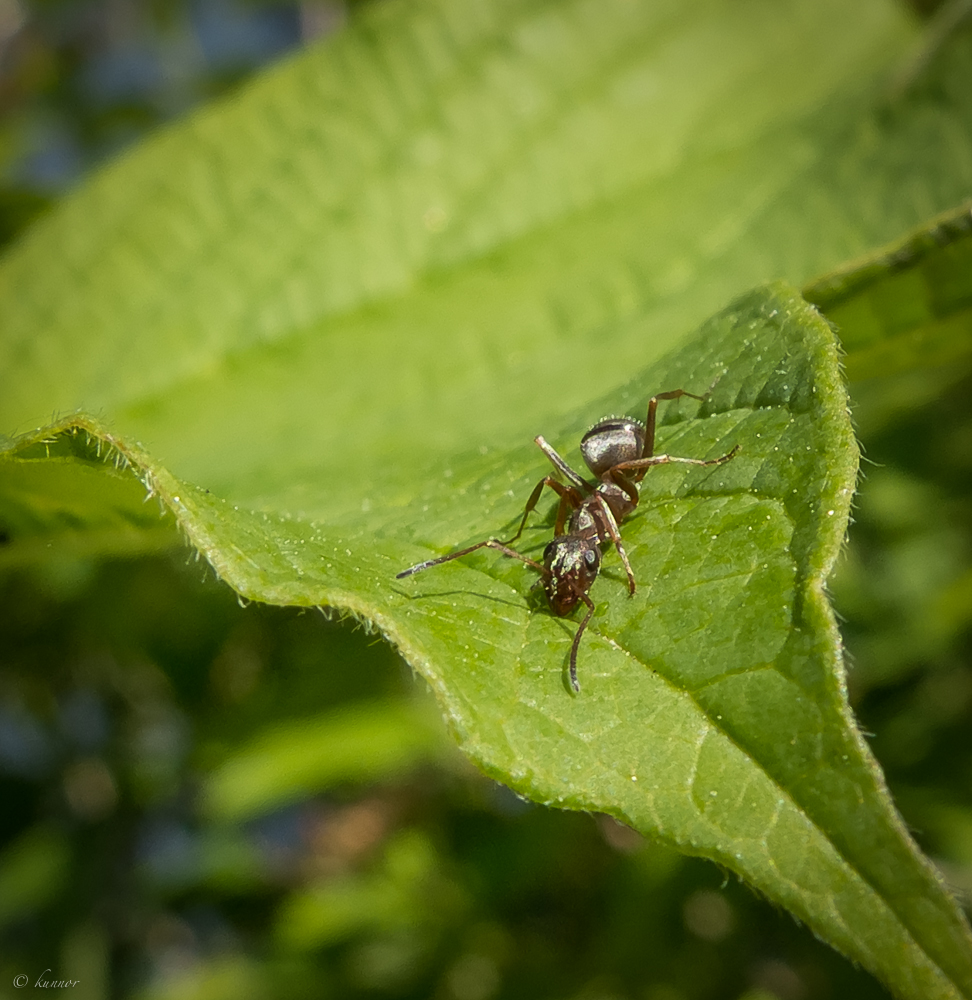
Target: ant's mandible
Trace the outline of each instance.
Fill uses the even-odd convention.
[[[645,424],[628,417],[605,418],[583,436],[579,446],[585,462],[598,481],[595,486],[577,474],[540,435],[534,440],[568,483],[547,475],[536,486],[528,499],[517,533],[506,542],[491,538],[443,556],[422,562],[396,575],[400,579],[489,546],[538,570],[551,607],[557,616],[567,616],[582,601],[588,609],[575,635],[570,650],[570,682],[574,692],[579,692],[576,663],[580,640],[596,609],[588,593],[599,573],[602,555],[600,546],[613,541],[626,572],[630,594],[636,592],[636,580],[620,537],[619,524],[634,511],[640,500],[637,485],[650,467],[674,462],[703,466],[721,465],[736,456],[739,446],[718,458],[709,460],[653,454],[657,405],[660,400],[672,400],[685,396],[702,401],[706,398],[680,389],[658,394],[649,400]],[[509,547],[522,535],[528,517],[538,502],[545,486],[551,488],[560,498],[553,540],[544,548],[543,565]]]

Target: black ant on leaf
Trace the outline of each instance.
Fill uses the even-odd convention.
[[[709,460],[653,454],[657,405],[660,400],[671,400],[685,396],[702,401],[706,398],[680,389],[658,394],[649,400],[646,423],[627,417],[605,418],[590,429],[581,440],[580,451],[597,484],[586,481],[569,466],[541,435],[534,440],[568,484],[547,475],[536,486],[528,499],[517,533],[507,541],[490,538],[446,555],[420,563],[396,575],[400,579],[489,546],[538,570],[552,610],[559,616],[567,616],[582,601],[588,609],[575,635],[570,650],[570,682],[574,692],[579,692],[576,663],[580,640],[596,609],[588,593],[599,573],[602,555],[600,546],[613,541],[626,572],[630,594],[636,592],[636,580],[620,537],[619,524],[634,511],[640,501],[637,486],[650,467],[674,462],[702,466],[721,465],[736,456],[739,446],[718,458]],[[555,526],[555,536],[543,552],[543,565],[510,548],[524,530],[528,516],[537,504],[545,487],[550,487],[560,497]]]

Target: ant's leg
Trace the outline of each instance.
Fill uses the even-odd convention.
[[[617,522],[609,506],[600,494],[595,494],[599,502],[602,524],[614,545],[622,561],[627,575],[630,595],[636,592],[636,580],[626,552],[623,545]]]
[[[498,539],[490,538],[473,545],[446,555],[422,562],[397,574],[395,579],[401,579],[426,569],[469,554],[481,548],[486,547],[497,549],[507,556],[520,560],[538,571],[545,576],[549,576],[550,572],[546,567],[514,550]]]
[[[585,593],[578,594],[588,607],[588,611],[577,629],[570,649],[569,668],[570,684],[575,693],[580,693],[580,687],[577,677],[577,657],[580,641],[585,630],[595,611],[595,606],[589,596]]]
[[[517,533],[503,544],[510,545],[520,537],[524,529],[529,514],[535,509],[545,485],[556,491],[560,498],[560,504],[558,508],[556,535],[562,534],[564,523],[566,519],[566,509],[567,505],[577,508],[581,502],[581,498],[574,489],[565,486],[553,478],[548,476],[541,480],[534,489],[528,500]]]
[[[654,453],[654,447],[656,423],[656,413],[657,405],[660,400],[671,400],[687,396],[703,402],[705,397],[696,395],[683,390],[679,389],[656,395],[649,400],[645,426],[646,428],[645,443],[641,458],[650,458]],[[644,468],[640,467],[640,474],[636,477],[639,482],[644,475]]]
[[[568,494],[565,492],[561,494],[556,517],[554,534],[556,538],[563,535],[567,516],[568,500]],[[576,507],[580,505],[576,503],[572,505]]]
[[[550,570],[545,566],[514,550],[504,543],[495,539],[487,539],[483,544],[484,546],[496,549],[509,557],[517,559],[533,568],[546,577],[550,576]]]
[[[582,500],[575,490],[548,476],[539,482],[529,497],[517,532],[513,537],[505,541],[491,538],[443,556],[424,561],[396,575],[397,580],[470,553],[484,547],[496,548],[507,555],[521,560],[545,575],[549,575],[549,571],[542,565],[508,547],[522,535],[528,517],[535,507],[545,486],[552,488],[560,498],[557,519],[557,535],[563,532],[567,506],[578,507]]]
[[[612,482],[622,490],[631,502],[633,506],[637,506],[640,498],[636,486],[625,476],[623,472],[619,472],[617,465],[608,470],[607,474],[610,475]]]
[[[594,491],[594,486],[579,476],[545,440],[542,436],[537,436],[534,441],[544,452],[555,468],[559,471],[577,488],[589,494]]]
[[[674,463],[681,463],[702,466],[709,466],[720,465],[732,459],[738,453],[740,446],[736,445],[727,453],[715,459],[703,460],[676,456],[662,455],[650,457],[620,463],[613,468],[619,470],[634,469],[645,470],[651,466]]]

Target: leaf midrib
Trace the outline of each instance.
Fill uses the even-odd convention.
[[[795,812],[817,831],[848,870],[878,898],[895,917],[897,922],[914,946],[946,982],[957,985],[915,936],[910,925],[893,903],[833,840],[827,827],[820,824],[802,802],[783,786],[775,775],[757,758],[737,741],[729,731],[721,726],[696,698],[695,691],[682,686],[656,667],[649,668],[647,664],[618,638],[611,638],[609,642],[642,668],[650,669],[674,692],[686,697],[711,729],[722,737],[748,761],[770,784]],[[624,778],[624,773],[599,755],[596,760],[607,771],[611,771]],[[855,935],[835,908],[833,914],[851,938]],[[608,812],[627,824],[632,824],[631,818],[620,811],[614,812]],[[603,803],[592,801],[589,807],[598,811],[605,811]],[[730,853],[723,852],[727,865],[732,868],[734,859]],[[804,895],[805,891],[799,884],[791,882],[799,895]],[[693,804],[693,812],[697,820],[701,818],[701,812]],[[574,732],[564,731],[573,738],[581,739]],[[594,744],[581,741],[589,750]],[[775,663],[767,668],[779,672]],[[659,831],[664,836],[664,827],[659,823]],[[691,788],[686,788],[686,794],[691,796]],[[647,795],[639,786],[638,792]],[[771,853],[767,847],[767,855],[771,857]]]

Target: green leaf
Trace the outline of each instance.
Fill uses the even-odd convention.
[[[103,173],[26,235],[0,268],[0,370],[8,373],[0,398],[0,428],[23,431],[76,408],[109,415],[114,430],[148,445],[176,474],[243,505],[335,518],[372,501],[378,465],[385,499],[407,503],[415,472],[467,445],[504,445],[617,384],[619,371],[635,370],[744,289],[784,272],[799,281],[921,221],[913,206],[896,199],[861,230],[821,226],[801,210],[809,197],[839,206],[855,202],[880,179],[852,136],[871,98],[873,73],[901,52],[913,36],[895,6],[878,0],[852,5],[791,0],[740,12],[721,4],[541,3],[525,0],[471,3],[382,4],[339,37],[258,80],[239,96],[161,134]],[[957,202],[963,178],[947,175],[936,196]],[[944,153],[926,143],[932,184]],[[819,110],[844,88],[841,114]],[[363,398],[358,369],[377,390]],[[592,350],[610,329],[612,351]],[[344,489],[321,492],[339,471]],[[895,146],[914,142],[914,135],[888,135]],[[857,155],[849,167],[836,154],[848,148]]]
[[[915,232],[863,260],[851,263],[809,284],[803,292],[838,328],[846,353],[845,363],[848,377],[853,381],[890,376],[923,368],[968,367],[972,353],[972,205],[966,204],[921,227]]]
[[[297,951],[318,948],[346,938],[363,929],[400,931],[428,921],[428,912],[459,911],[463,901],[456,887],[443,878],[441,862],[425,835],[413,830],[400,833],[386,846],[381,870],[366,874],[354,874],[323,880],[318,884],[289,896],[276,915],[275,937],[286,951]]]
[[[261,814],[343,782],[366,782],[389,777],[425,759],[441,756],[442,732],[412,707],[396,702],[388,704],[360,704],[306,719],[278,724],[272,731],[260,734],[246,745],[235,750],[231,758],[212,772],[203,791],[204,811],[218,820],[239,820]]]
[[[591,593],[599,610],[581,648],[582,695],[572,697],[563,675],[573,627],[529,600],[533,574],[520,564],[484,550],[398,584],[394,572],[424,556],[473,539],[517,516],[523,499],[544,469],[541,454],[529,444],[486,460],[476,450],[430,481],[416,500],[430,514],[416,526],[411,509],[385,509],[381,534],[234,509],[208,492],[186,484],[118,438],[110,441],[174,513],[182,528],[238,592],[250,598],[301,605],[330,604],[349,608],[381,628],[430,682],[463,749],[485,770],[531,798],[563,807],[602,810],[683,850],[712,857],[794,912],[829,941],[909,997],[957,997],[968,980],[968,937],[959,912],[902,828],[846,706],[837,632],[822,587],[843,538],[856,472],[856,455],[832,331],[800,297],[783,287],[754,293],[715,318],[675,354],[645,371],[589,412],[548,429],[552,443],[569,456],[587,422],[603,410],[641,410],[650,387],[682,385],[709,391],[706,402],[668,404],[658,449],[691,457],[716,457],[738,443],[742,451],[728,464],[712,468],[659,466],[643,481],[641,509],[623,528],[640,591],[629,598],[621,571],[610,559]],[[549,524],[528,530],[524,550],[535,555],[549,536]],[[240,781],[227,774],[213,784],[235,802]]]
[[[19,448],[17,462],[6,462],[0,482],[0,524],[9,544],[0,545],[0,568],[31,564],[41,560],[55,550],[61,559],[88,555],[130,555],[147,553],[179,544],[180,539],[171,522],[161,522],[157,505],[147,506],[145,491],[137,479],[116,466],[108,467],[100,461],[101,438],[71,434],[69,439],[43,435],[31,449]]]
[[[956,34],[926,66],[918,86],[889,97],[884,75],[916,37],[897,7],[877,0],[746,5],[425,1],[377,5],[343,34],[137,149],[47,216],[8,253],[0,270],[0,425],[10,433],[83,409],[11,443],[0,460],[0,518],[6,562],[176,544],[179,529],[241,595],[274,604],[333,605],[379,626],[431,683],[462,746],[489,772],[540,801],[605,811],[738,872],[907,997],[972,996],[969,933],[957,910],[899,824],[844,702],[838,639],[821,588],[844,533],[856,462],[830,329],[785,287],[749,295],[688,340],[684,333],[743,289],[781,273],[800,283],[964,198],[972,182],[972,84],[967,35]],[[659,446],[696,458],[743,450],[718,469],[655,468],[644,484],[642,509],[623,529],[641,587],[632,600],[611,557],[592,593],[599,610],[581,648],[581,697],[571,697],[562,674],[575,623],[554,618],[531,597],[529,570],[486,552],[396,584],[397,570],[512,523],[545,464],[529,440],[539,431],[570,455],[586,424],[608,410],[643,411],[648,394],[681,385],[708,400],[667,406]],[[101,444],[163,502],[163,519],[123,470],[105,472]],[[535,555],[550,535],[551,511],[542,509],[523,543]]]
[[[863,434],[873,434],[895,417],[939,396],[972,369],[972,207],[966,204],[935,219],[887,247],[811,282],[804,290],[805,297],[824,312],[837,329],[846,351],[845,370],[854,387],[856,420]]]

